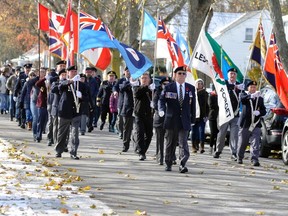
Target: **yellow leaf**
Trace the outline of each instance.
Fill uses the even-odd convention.
[[[93,209],[97,208],[95,204],[94,204],[89,207]]]
[[[280,187],[275,185],[274,187],[273,185],[273,189],[276,190],[280,190]]]
[[[171,204],[171,202],[167,200],[163,201],[163,204]]]
[[[99,160],[99,163],[103,163],[105,161],[103,160]]]
[[[68,168],[68,171],[71,172],[76,172],[78,171],[74,168]]]
[[[256,215],[264,215],[266,213],[262,211],[258,211],[257,213],[256,211]]]
[[[98,153],[100,154],[104,154],[104,150],[100,149],[98,149]]]
[[[86,191],[91,190],[91,186],[88,186],[80,188],[82,190]]]
[[[147,212],[145,211],[136,210],[135,214],[140,215],[147,215]]]

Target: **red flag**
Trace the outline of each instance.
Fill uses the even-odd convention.
[[[276,38],[274,34],[275,33],[272,33],[269,46],[267,52],[264,70],[264,74],[265,78],[269,81],[271,85],[273,85],[282,103],[287,110],[288,108],[288,78],[286,73],[283,67],[283,65],[280,59],[279,51],[278,47],[276,43]]]
[[[42,30],[43,31],[49,31],[49,9],[42,5],[43,4],[38,3],[38,29]]]

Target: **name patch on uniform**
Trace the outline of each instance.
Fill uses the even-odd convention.
[[[166,92],[165,98],[173,99],[177,99],[177,93],[173,92]]]

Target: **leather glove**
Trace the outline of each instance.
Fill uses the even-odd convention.
[[[260,96],[261,95],[260,91],[256,91],[255,93],[251,94],[251,98],[256,98]]]
[[[80,91],[76,91],[76,95],[78,98],[82,98],[82,93]]]
[[[236,88],[240,90],[244,90],[245,87],[243,83],[236,85]]]
[[[155,83],[151,83],[153,84],[150,84],[148,88],[152,91],[155,90]]]
[[[82,80],[81,79],[79,74],[77,74],[77,75],[72,78],[72,79],[74,82]]]
[[[14,96],[13,98],[14,102],[17,102],[17,97]]]
[[[165,112],[163,111],[159,111],[158,113],[160,117],[163,117],[165,114]]]
[[[257,110],[253,111],[253,113],[255,116],[259,116],[260,114],[261,113]]]

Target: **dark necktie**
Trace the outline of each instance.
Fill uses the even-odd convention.
[[[183,100],[183,95],[182,88],[182,84],[180,84],[179,89],[180,87],[179,92],[179,103],[182,108]]]

